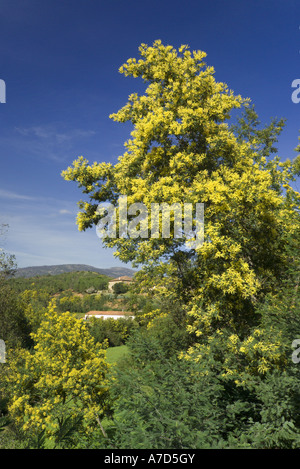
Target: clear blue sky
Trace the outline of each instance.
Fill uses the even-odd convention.
[[[139,83],[118,73],[118,68],[130,57],[138,57],[138,46],[142,43],[152,44],[157,38],[176,47],[187,43],[193,50],[200,49],[207,53],[207,63],[215,67],[217,80],[226,82],[235,93],[251,98],[263,123],[268,123],[271,117],[286,117],[287,123],[279,142],[279,153],[282,159],[294,157],[300,128],[300,104],[291,102],[292,81],[300,77],[300,19],[299,0],[180,0],[153,0],[149,2],[132,0],[0,0],[0,78],[6,82],[6,103],[0,104],[0,155],[1,161],[0,184],[0,223],[8,223],[10,227],[6,236],[0,240],[5,250],[15,255],[19,267],[37,265],[67,263],[83,263],[101,267],[121,265],[113,256],[111,250],[103,249],[94,229],[79,234],[75,222],[77,207],[76,203],[82,196],[75,183],[66,183],[60,175],[80,154],[92,161],[115,161],[123,151],[122,145],[129,135],[128,128],[109,119],[109,114],[116,111],[126,103],[128,95],[138,89]]]

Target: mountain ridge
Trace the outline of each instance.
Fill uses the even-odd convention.
[[[16,269],[15,278],[22,277],[26,278],[44,275],[55,275],[63,273],[73,272],[78,271],[89,271],[98,273],[109,277],[116,278],[120,276],[129,276],[131,277],[137,272],[132,269],[123,267],[98,268],[89,265],[81,264],[60,264],[56,265],[31,266]]]

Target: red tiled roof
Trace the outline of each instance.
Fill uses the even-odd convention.
[[[132,278],[128,276],[120,276],[122,277],[115,278],[110,281],[110,283],[113,282],[131,281],[133,281],[133,278]]]
[[[87,315],[122,315],[133,315],[133,313],[132,312],[116,311],[90,311],[85,314]]]

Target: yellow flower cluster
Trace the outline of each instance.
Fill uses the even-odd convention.
[[[247,382],[247,375],[254,377],[259,375],[263,375],[270,370],[283,365],[286,359],[285,355],[281,349],[281,345],[279,341],[273,342],[269,339],[264,330],[257,329],[252,332],[254,333],[241,341],[238,336],[234,334],[229,337],[227,343],[227,348],[233,355],[229,354],[229,358],[225,359],[223,377],[235,377],[235,383],[239,385],[245,385]],[[223,354],[226,356],[226,346]]]
[[[105,407],[104,403],[108,388],[108,381],[106,377],[109,366],[105,359],[105,343],[104,348],[94,342],[83,321],[75,318],[69,313],[57,314],[55,302],[51,302],[39,329],[36,333],[32,334],[35,344],[33,353],[21,350],[10,363],[8,378],[12,392],[12,397],[9,407],[10,415],[23,425],[24,432],[32,428],[36,431],[45,430],[47,435],[51,436],[58,429],[60,417],[70,414],[73,418],[80,414],[87,425],[91,426],[91,420],[96,424],[96,416],[101,414]]]

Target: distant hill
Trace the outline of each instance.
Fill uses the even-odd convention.
[[[113,267],[104,269],[98,268],[92,266],[81,264],[63,264],[61,265],[40,266],[36,266],[21,268],[17,269],[15,276],[16,278],[21,277],[27,278],[31,277],[47,275],[54,275],[71,272],[78,271],[89,271],[94,272],[114,278],[121,276],[128,276],[132,277],[135,273],[135,271],[129,268],[121,267]]]

